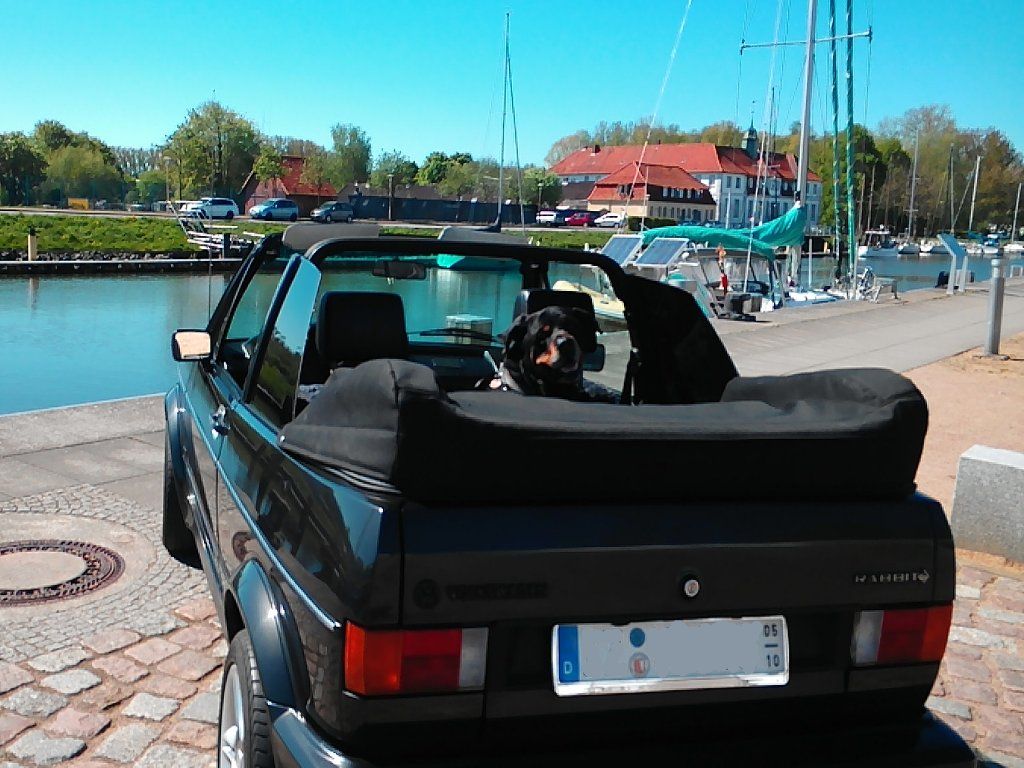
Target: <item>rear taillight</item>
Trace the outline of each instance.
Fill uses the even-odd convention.
[[[423,630],[369,630],[348,622],[346,629],[344,660],[345,688],[360,695],[388,695],[418,693],[436,693],[481,690],[484,684],[487,636],[487,628]]]
[[[919,609],[882,610],[865,611],[856,613],[851,651],[854,664],[860,666],[879,664],[890,664],[940,661],[944,653],[951,622],[952,604]]]

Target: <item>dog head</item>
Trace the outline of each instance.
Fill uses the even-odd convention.
[[[592,315],[580,309],[551,306],[533,313],[517,317],[505,336],[504,368],[524,394],[571,396],[579,392],[582,384],[584,350],[592,348],[596,343],[597,320]]]

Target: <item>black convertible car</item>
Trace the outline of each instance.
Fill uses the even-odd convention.
[[[941,505],[915,492],[914,479],[927,423],[926,404],[910,382],[888,370],[847,370],[782,377],[740,378],[716,333],[686,292],[624,273],[600,254],[507,244],[377,236],[349,226],[298,225],[260,242],[231,279],[205,330],[178,331],[172,341],[180,378],[166,398],[167,438],[163,542],[175,558],[204,568],[230,646],[223,677],[219,752],[221,766],[539,765],[824,765],[971,766],[973,752],[923,708],[945,648],[954,594],[954,549]],[[489,389],[506,349],[502,333],[517,315],[555,306],[593,314],[588,296],[548,288],[586,263],[603,269],[626,311],[626,344],[599,333],[581,341],[586,379],[615,388],[617,402],[576,401]]]

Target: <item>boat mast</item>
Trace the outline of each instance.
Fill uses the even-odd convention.
[[[952,143],[950,149],[948,168],[949,187],[950,221],[950,234],[955,236],[955,214],[953,174],[953,158],[954,146]]]
[[[851,285],[856,273],[856,258],[857,254],[855,225],[856,217],[854,194],[854,177],[855,173],[853,143],[854,112],[853,107],[853,41],[852,0],[847,0],[846,11],[847,54],[846,59],[847,111],[847,125],[846,148],[847,170],[846,186],[847,198],[847,212],[849,273],[851,277]]]
[[[807,194],[812,93],[817,0],[808,0],[807,29],[804,69],[804,87],[799,144],[797,192],[801,206],[807,207]],[[790,258],[798,275],[800,257],[803,245],[790,247]],[[785,287],[783,286],[781,294],[785,298]],[[812,282],[808,274],[808,283]]]
[[[915,138],[915,150],[913,162],[911,184],[910,207],[908,213],[908,229],[907,233],[908,241],[913,238],[913,222],[915,210],[914,206],[915,202],[916,185],[918,161],[919,137],[919,131]]]
[[[840,157],[838,144],[839,120],[838,79],[837,38],[836,25],[836,0],[829,0],[829,13],[830,59],[832,75],[831,86],[831,96],[833,127],[833,165],[832,176],[834,219],[834,246],[838,267],[841,257],[841,238],[840,195]]]
[[[509,23],[510,15],[507,11],[505,16],[504,37],[503,91],[501,138],[500,147],[498,186],[497,197],[498,215],[497,220],[499,229],[503,218],[504,160],[508,94],[509,84]]]
[[[973,221],[975,210],[975,205],[979,174],[980,172],[980,163],[981,157],[979,154],[976,159],[976,168],[975,168],[969,220],[968,231],[968,238],[973,230]]]
[[[1011,243],[1016,242],[1017,226],[1017,219],[1021,194],[1022,183],[1019,182],[1017,191],[1011,236]]]

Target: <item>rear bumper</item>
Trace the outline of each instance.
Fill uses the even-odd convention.
[[[553,750],[541,752],[516,753],[504,747],[491,754],[440,757],[428,762],[418,759],[378,759],[351,756],[326,741],[293,710],[279,709],[273,720],[272,737],[275,762],[279,768],[310,768],[324,766],[351,768],[394,768],[414,764],[420,768],[432,766],[474,766],[494,768],[529,764],[532,768],[586,766],[609,764],[655,766],[678,766],[683,756],[689,765],[742,765],[831,766],[838,768],[974,768],[977,764],[973,752],[953,730],[929,714],[924,714],[915,729],[894,731],[875,728],[826,733],[808,733],[796,743],[779,743],[768,733],[751,734],[749,739],[732,739],[726,743],[692,744],[629,744],[616,748]]]

